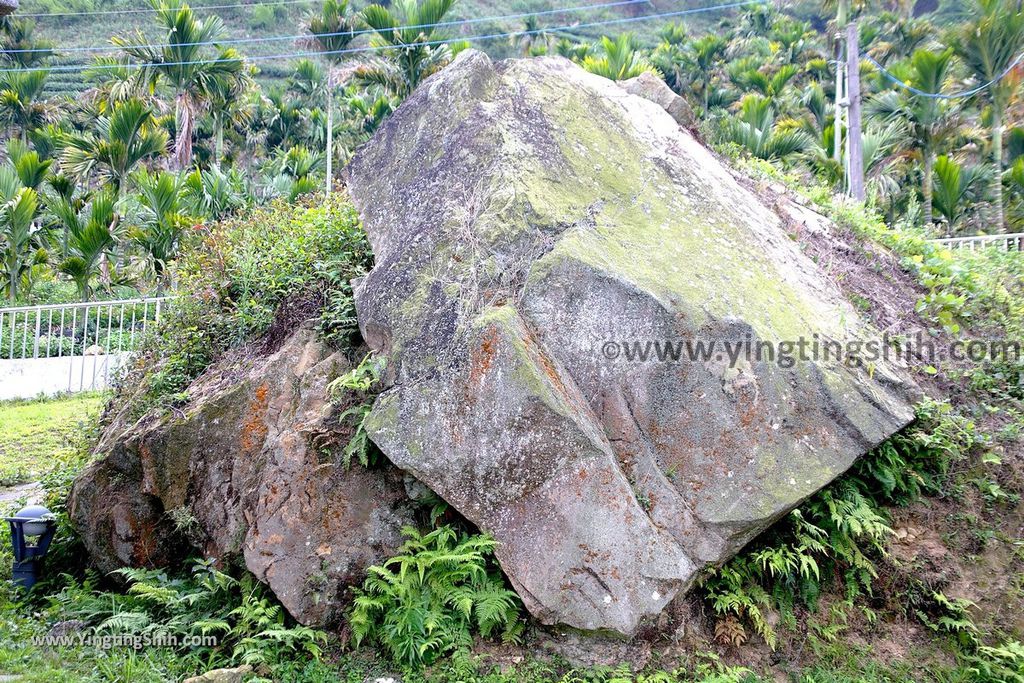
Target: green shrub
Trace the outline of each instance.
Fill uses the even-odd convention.
[[[517,641],[523,629],[518,595],[506,588],[501,574],[493,566],[492,553],[497,543],[487,535],[461,535],[450,526],[443,526],[423,535],[411,527],[403,530],[408,539],[400,549],[400,555],[390,559],[382,566],[372,566],[361,590],[357,590],[354,606],[349,618],[355,645],[368,641],[378,641],[395,660],[409,666],[418,666],[457,650],[469,650],[474,630],[485,638],[500,634],[504,641]]]
[[[341,348],[353,346],[359,340],[349,280],[365,273],[372,264],[372,255],[354,209],[344,197],[338,195],[314,205],[291,205],[277,201],[228,219],[196,234],[175,266],[179,294],[162,319],[158,331],[144,343],[140,360],[126,378],[123,398],[134,401],[133,411],[136,416],[151,408],[171,406],[183,398],[187,386],[226,350],[240,345],[268,331],[279,306],[290,300],[310,302],[320,311],[317,324],[326,342]]]
[[[251,26],[256,29],[269,28],[287,19],[287,12],[286,8],[279,6],[257,4],[253,6],[250,22]]]
[[[179,291],[216,302],[223,313],[232,316],[234,324],[240,324],[235,341],[240,341],[264,330],[269,324],[275,309],[286,298],[304,293],[320,295],[329,283],[362,275],[372,264],[372,256],[354,208],[343,196],[334,195],[328,201],[320,197],[315,205],[294,205],[277,201],[216,224],[201,235],[201,240],[178,261]]]

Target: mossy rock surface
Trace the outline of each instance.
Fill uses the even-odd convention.
[[[662,107],[557,57],[494,62],[469,50],[407,100],[349,165],[349,189],[364,220],[378,264],[357,288],[357,308],[365,339],[390,358],[387,385],[368,422],[372,437],[395,464],[417,476],[499,541],[498,559],[532,613],[544,622],[630,633],[691,584],[702,567],[725,560],[763,529],[848,468],[855,459],[911,420],[916,387],[884,360],[862,367],[817,360],[789,364],[723,355],[724,343],[848,342],[877,336],[824,273],[791,241],[775,208],[766,205]],[[628,344],[718,343],[707,358],[628,360]]]

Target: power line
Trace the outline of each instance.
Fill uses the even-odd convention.
[[[894,75],[867,53],[860,54],[877,68],[886,79],[916,95],[927,98],[949,100],[970,97],[990,87],[1001,80],[1014,70],[1024,59],[1024,52],[1020,55],[1001,73],[991,80],[972,89],[950,94],[926,92],[908,84]]]
[[[130,14],[151,13],[163,11],[159,8],[129,8],[129,9],[84,11],[78,12],[32,13],[17,13],[17,17],[35,18],[89,16]],[[194,10],[206,10],[240,8],[251,8],[257,6],[257,3],[238,3],[234,4],[225,4],[190,7]],[[260,0],[259,5],[282,5],[305,4],[319,0]]]
[[[97,64],[91,65],[83,64],[33,68],[14,68],[0,69],[0,73],[20,73],[43,70],[57,72],[179,66],[247,61],[259,61],[328,55],[351,54],[383,50],[399,49],[403,46],[379,45],[328,51],[312,51],[222,59],[208,59],[172,62],[150,63]],[[407,47],[431,46],[460,41],[469,42],[561,31],[682,16],[704,12],[732,9],[752,5],[764,4],[767,0],[742,0],[720,5],[632,17],[628,17],[585,23],[577,23],[531,30],[488,34],[458,38],[457,40],[443,39],[413,43]]]
[[[394,30],[446,27],[495,21],[499,21],[555,14],[571,13],[646,3],[650,0],[616,0],[602,4],[586,5],[524,13],[472,18],[428,24],[418,24],[397,26]],[[113,51],[125,49],[146,49],[162,47],[163,44],[142,44],[90,46],[63,48],[57,50],[50,48],[30,48],[3,50],[4,53],[69,52]],[[173,43],[174,47],[215,45],[216,46],[249,43],[275,42],[319,37],[314,34],[305,34],[273,36],[184,43]],[[360,29],[351,32],[345,31],[319,34],[320,38],[347,35],[355,36],[376,33],[375,29]]]

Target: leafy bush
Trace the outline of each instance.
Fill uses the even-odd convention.
[[[369,270],[373,258],[354,209],[345,198],[337,195],[329,201],[297,206],[275,201],[197,232],[175,267],[180,293],[162,320],[158,332],[144,346],[141,358],[127,380],[128,387],[142,388],[134,406],[136,414],[176,402],[192,380],[229,348],[236,347],[269,330],[277,308],[290,299],[308,301],[322,309],[318,327],[327,341],[341,347],[353,344],[358,333],[349,281]]]
[[[396,661],[413,667],[431,662],[441,655],[470,648],[474,630],[486,639],[499,633],[504,641],[518,641],[524,623],[519,619],[520,603],[517,595],[506,588],[502,576],[493,566],[492,555],[496,542],[487,535],[461,535],[450,526],[443,526],[423,535],[411,528],[404,529],[407,540],[400,549],[400,555],[390,559],[382,566],[372,566],[362,588],[356,592],[355,604],[349,618],[355,644],[370,640],[380,642]]]
[[[256,29],[262,29],[269,28],[287,19],[287,9],[280,6],[265,5],[259,4],[253,7],[250,22],[251,26]]]
[[[364,273],[373,261],[355,210],[345,197],[334,195],[331,200],[297,206],[278,201],[224,221],[202,232],[199,244],[178,262],[179,289],[201,298],[216,301],[221,310],[243,325],[237,336],[245,338],[266,328],[276,307],[286,298],[301,293],[321,293],[326,275],[354,277]]]

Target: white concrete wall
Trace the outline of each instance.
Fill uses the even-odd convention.
[[[110,379],[116,376],[116,371],[131,354],[121,353],[107,355],[28,359],[0,359],[0,400],[20,398],[34,398],[41,395],[50,396],[63,392],[74,392],[108,388]]]

